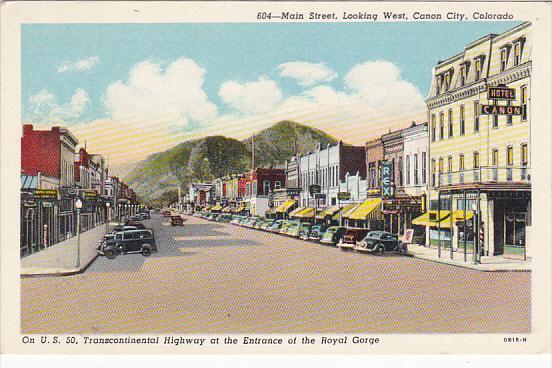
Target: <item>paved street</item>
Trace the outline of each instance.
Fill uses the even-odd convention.
[[[530,331],[530,272],[481,272],[395,255],[376,256],[342,251],[336,248],[223,223],[215,223],[188,216],[184,227],[170,227],[166,219],[155,215],[144,223],[155,230],[159,252],[148,258],[138,255],[124,255],[112,260],[101,257],[83,274],[63,277],[25,278],[21,280],[22,333],[213,333],[252,332],[261,333],[328,332],[416,333],[426,332],[487,333],[521,333]]]

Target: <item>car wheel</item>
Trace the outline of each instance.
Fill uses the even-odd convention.
[[[152,252],[152,248],[148,245],[147,244],[142,246],[141,253],[144,256],[150,256]]]
[[[408,254],[407,246],[405,245],[400,245],[399,252],[400,255],[407,256]]]
[[[383,255],[385,252],[385,247],[381,244],[379,244],[377,250],[377,252],[381,255]]]
[[[108,259],[112,259],[116,258],[117,253],[114,249],[110,248],[105,251],[105,255]]]

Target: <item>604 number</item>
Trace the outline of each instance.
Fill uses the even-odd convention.
[[[272,16],[270,12],[269,13],[263,12],[259,12],[257,15],[257,19],[272,19]]]

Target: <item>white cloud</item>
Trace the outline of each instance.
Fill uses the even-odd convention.
[[[57,73],[73,72],[80,71],[85,71],[90,70],[99,63],[100,59],[98,56],[92,56],[87,58],[74,61],[65,62],[57,66]]]
[[[296,79],[301,86],[311,86],[317,83],[330,81],[336,78],[337,74],[323,63],[313,63],[297,61],[295,62],[290,62],[282,64],[278,66],[281,76]]]
[[[89,97],[87,92],[82,89],[77,89],[71,97],[64,103],[60,104],[56,96],[45,89],[43,89],[37,94],[29,98],[30,118],[33,121],[38,123],[43,122],[62,121],[67,122],[71,122],[81,117],[89,102]]]
[[[210,101],[203,88],[204,78],[206,71],[190,59],[182,58],[173,62],[164,69],[160,64],[149,61],[144,61],[134,66],[130,72],[127,82],[115,81],[108,86],[104,98],[104,105],[114,120],[142,120],[179,126],[184,128],[192,122],[204,123],[217,116],[217,106]]]
[[[264,112],[276,106],[282,100],[282,93],[276,82],[262,77],[255,81],[244,83],[234,81],[228,81],[222,84],[218,93],[222,100],[238,112],[245,115],[249,115]]]

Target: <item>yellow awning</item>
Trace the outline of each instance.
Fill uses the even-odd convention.
[[[355,204],[350,204],[345,206],[341,209],[342,217],[343,219],[348,218],[348,216],[354,212],[361,204],[362,203],[353,203]],[[335,215],[334,215],[333,219],[336,220],[340,219],[339,218],[339,213]]]
[[[210,209],[212,210],[210,211],[218,211],[222,209],[222,206],[220,205],[216,205]]]
[[[209,210],[211,207],[212,206],[207,206],[203,209],[205,210]]]
[[[245,209],[244,207],[240,205],[241,206],[239,206],[235,208],[234,208],[233,212],[236,213],[241,212]]]
[[[340,207],[338,206],[334,206],[332,207],[328,207],[322,211],[317,214],[316,217],[318,219],[323,219],[327,216],[332,216],[337,213],[340,209]]]
[[[306,208],[305,208],[300,212],[296,214],[295,213],[295,217],[300,218],[310,218],[314,217],[314,208],[308,207]]]
[[[295,200],[288,200],[286,201],[276,209],[276,212],[283,213],[287,212],[295,203]]]
[[[450,219],[448,219],[449,215],[450,215],[450,211],[446,210],[441,210],[439,219],[437,218],[438,214],[438,210],[431,210],[416,218],[412,222],[413,225],[417,225],[434,227],[438,227],[439,222],[441,223],[440,227],[446,227],[450,228]]]
[[[462,222],[464,219],[464,211],[462,210],[457,210],[453,212],[453,218],[454,222]],[[471,220],[473,217],[473,212],[469,210],[465,212],[465,219],[467,220]]]
[[[382,219],[381,212],[381,198],[372,198],[366,200],[360,204],[358,208],[347,217],[352,220]]]
[[[305,209],[305,207],[297,207],[297,208],[290,212],[289,215],[290,216],[296,216],[297,214]]]

